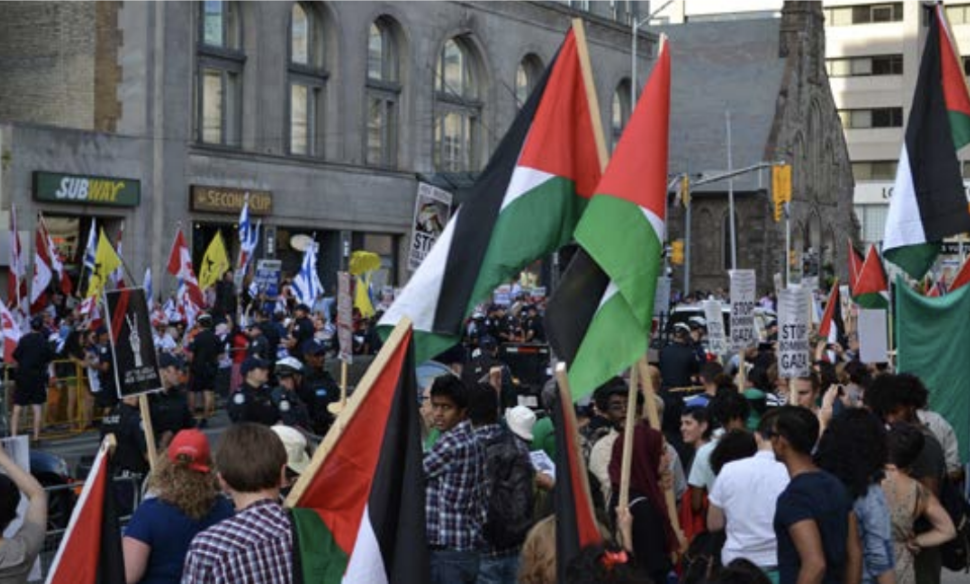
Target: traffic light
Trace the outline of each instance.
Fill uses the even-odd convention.
[[[781,221],[784,211],[784,204],[791,202],[791,165],[787,164],[777,164],[772,166],[772,195],[774,206],[774,220],[777,222]]]
[[[684,262],[684,240],[678,239],[670,242],[671,255],[670,256],[670,262],[675,265],[682,265]]]
[[[686,174],[681,177],[680,192],[682,205],[686,208],[690,205],[690,179]]]

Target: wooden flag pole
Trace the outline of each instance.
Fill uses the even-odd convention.
[[[639,373],[645,398],[645,414],[651,427],[662,433],[661,424],[655,396],[656,395],[646,358],[642,358],[636,362],[636,369]],[[663,489],[670,523],[678,539],[678,551],[681,553],[685,551],[688,542],[684,536],[680,525],[673,485],[669,484]],[[664,437],[663,444],[666,450],[666,441]]]
[[[577,50],[584,82],[585,89],[595,143],[601,171],[605,169],[609,159],[606,143],[601,121],[601,114],[598,101],[598,97],[593,79],[591,63],[583,20],[575,17],[572,21],[572,26],[576,39]],[[635,105],[631,104],[631,111]]]
[[[142,394],[138,395],[139,407],[142,420],[142,425],[146,441],[146,445],[150,469],[154,473],[157,467],[157,454],[149,403],[147,394]]]
[[[634,366],[630,371],[630,378],[628,394],[627,410],[623,434],[623,442],[620,487],[618,501],[618,506],[626,509],[629,505],[629,493],[631,469],[632,465],[634,427],[636,420],[637,390],[638,391],[637,383],[638,371]]]
[[[353,397],[347,403],[325,436],[323,441],[314,453],[310,462],[293,487],[284,504],[291,508],[297,504],[315,475],[341,437],[346,427],[355,416],[360,406],[365,400],[389,361],[393,356],[411,329],[412,321],[404,316],[394,328],[380,351],[357,386]],[[414,372],[403,372],[410,375]]]
[[[343,410],[346,405],[347,399],[347,362],[342,360],[341,363],[340,396],[339,401],[329,404],[327,409],[331,414],[338,415]]]

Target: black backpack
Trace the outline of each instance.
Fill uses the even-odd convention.
[[[970,504],[953,481],[945,477],[940,484],[940,502],[953,522],[956,530],[956,537],[940,546],[943,567],[953,571],[970,571]]]
[[[516,437],[504,428],[499,435],[486,442],[485,447],[486,471],[490,488],[488,499],[488,509],[484,532],[485,539],[494,550],[508,550],[521,546],[533,524],[535,472],[528,454],[519,449],[515,444]]]

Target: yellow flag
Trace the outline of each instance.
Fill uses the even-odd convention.
[[[106,281],[107,282],[110,276],[122,263],[114,248],[101,229],[95,256],[95,267],[89,279],[87,297],[100,295]]]
[[[371,273],[369,271],[366,275],[357,277],[357,283],[355,291],[354,307],[358,309],[362,317],[369,318],[373,316],[375,312],[369,296],[370,278]]]
[[[199,287],[203,291],[216,284],[222,277],[225,272],[230,269],[230,264],[224,243],[220,231],[217,231],[215,236],[209,245],[203,259],[199,277]]]

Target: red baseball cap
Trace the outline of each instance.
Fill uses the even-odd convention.
[[[169,445],[167,451],[169,460],[174,463],[178,462],[180,458],[187,461],[187,468],[199,472],[206,473],[210,472],[210,449],[208,440],[204,433],[196,429],[189,429],[178,432]]]

